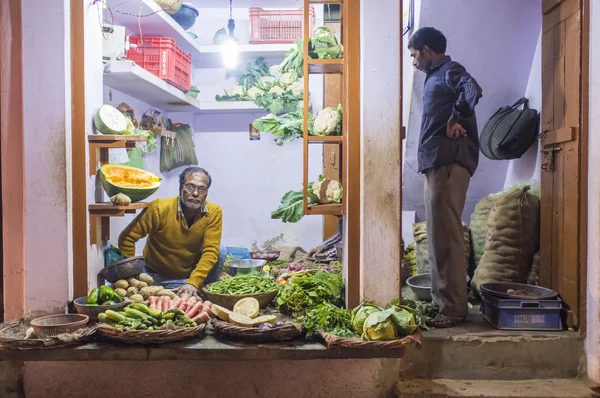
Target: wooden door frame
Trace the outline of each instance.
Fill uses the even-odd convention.
[[[0,2],[0,150],[2,181],[2,237],[4,248],[11,248],[3,251],[3,265],[5,320],[20,318],[25,312],[25,218],[24,151],[23,70],[22,0],[12,0]]]

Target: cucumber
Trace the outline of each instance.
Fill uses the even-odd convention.
[[[125,311],[126,316],[128,317],[142,320],[146,320],[150,318],[150,317],[142,312],[135,309],[130,306]]]
[[[114,135],[122,135],[128,128],[127,118],[119,111],[115,107],[105,104],[99,108],[94,117],[94,126],[101,134]]]
[[[134,303],[129,306],[128,307],[128,308],[139,311],[145,314],[149,315],[150,313],[150,308],[145,305],[141,303]]]
[[[106,312],[105,310],[106,317],[111,320],[117,322],[127,322],[127,317],[117,312],[111,310],[107,310]]]

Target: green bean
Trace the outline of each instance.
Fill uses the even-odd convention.
[[[253,294],[273,291],[278,289],[278,285],[271,279],[267,278],[252,276],[237,276],[213,283],[207,286],[207,290],[211,293],[240,295],[245,294]]]

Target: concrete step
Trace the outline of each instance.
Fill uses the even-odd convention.
[[[566,379],[575,378],[580,374],[581,364],[585,364],[585,358],[582,338],[578,332],[533,332],[494,330],[480,317],[475,307],[469,316],[466,324],[450,329],[436,329],[424,332],[422,347],[408,346],[401,362],[401,378],[488,380]]]
[[[585,381],[573,379],[525,380],[521,381],[505,380],[460,380],[440,379],[436,380],[416,379],[399,381],[393,390],[398,398],[452,398],[456,397],[507,398],[596,398],[600,397],[589,388]]]

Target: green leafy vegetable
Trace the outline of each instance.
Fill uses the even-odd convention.
[[[363,333],[360,338],[365,341],[382,341],[393,340],[398,337],[392,318],[394,310],[392,309],[386,309],[388,310],[379,311],[371,313],[366,319],[363,325]]]
[[[271,219],[280,219],[285,223],[296,223],[304,216],[303,203],[303,190],[298,191],[288,191],[282,198],[279,208],[271,213]],[[311,192],[313,184],[312,182],[308,184],[309,199],[309,205],[316,204],[315,197]]]
[[[321,304],[328,303],[338,306],[343,306],[343,296],[345,285],[340,275],[330,272],[319,270],[309,270],[298,272],[294,274],[295,279],[290,279],[290,282],[281,289],[276,300],[277,308],[290,312],[296,316],[303,314],[306,310],[316,307]]]
[[[297,321],[301,322],[307,329],[307,337],[311,337],[315,335],[317,331],[321,331],[331,333],[340,337],[355,337],[351,321],[352,317],[351,310],[339,308],[330,303],[325,303],[315,308],[307,311],[305,315],[297,318]]]
[[[301,109],[279,116],[272,113],[258,119],[253,122],[253,127],[262,132],[267,132],[272,134],[276,137],[275,141],[277,145],[281,146],[297,138],[301,138],[303,135],[303,113]],[[312,118],[309,113],[309,133],[312,129]]]
[[[246,67],[234,69],[228,69],[226,72],[226,77],[227,79],[235,77],[239,85],[243,86],[248,89],[251,87],[256,85],[256,83],[261,77],[270,75],[269,67],[265,61],[265,57],[258,57],[254,63],[248,63]]]
[[[361,304],[352,310],[352,324],[355,332],[359,335],[363,335],[363,326],[368,316],[371,314],[382,310],[382,308],[375,305],[369,302],[362,302]]]

